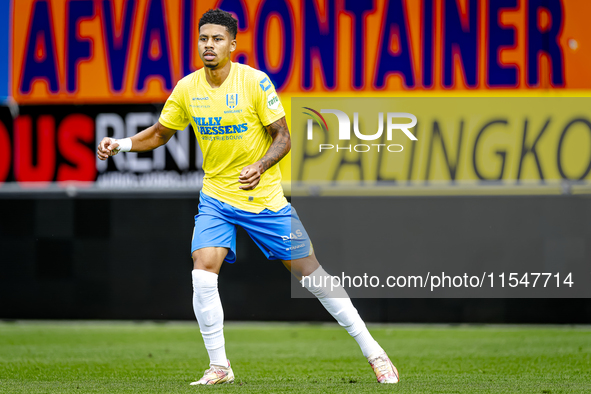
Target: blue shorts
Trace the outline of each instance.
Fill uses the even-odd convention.
[[[257,214],[241,210],[200,192],[199,212],[195,217],[195,226],[193,234],[191,253],[196,250],[207,247],[224,247],[230,249],[224,261],[231,263],[236,262],[236,225],[243,227],[268,259],[293,260],[309,256],[313,249],[308,235],[299,218],[295,209],[289,204],[277,212],[266,209]]]

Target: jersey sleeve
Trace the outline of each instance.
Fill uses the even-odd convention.
[[[180,81],[176,86],[166,102],[159,118],[159,122],[166,127],[176,130],[182,130],[186,128],[190,121],[190,120],[185,109],[184,86]]]
[[[260,71],[256,84],[253,88],[255,92],[255,105],[257,113],[263,125],[267,126],[285,116],[285,112],[277,94],[274,86],[267,75]]]

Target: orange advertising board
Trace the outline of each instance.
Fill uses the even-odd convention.
[[[67,103],[124,103],[163,102],[181,77],[201,67],[197,46],[199,17],[209,8],[219,7],[235,14],[239,20],[238,47],[232,59],[266,71],[280,92],[295,95],[308,92],[339,94],[350,94],[361,91],[395,95],[403,91],[429,92],[466,91],[506,91],[510,96],[529,90],[591,89],[591,34],[587,19],[591,12],[591,3],[584,0],[384,0],[365,2],[342,0],[265,0],[19,0],[12,3],[12,97],[20,104]]]

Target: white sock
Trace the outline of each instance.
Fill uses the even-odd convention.
[[[196,269],[192,271],[193,293],[193,304],[194,312],[198,322],[205,346],[210,358],[210,365],[228,366],[225,350],[225,342],[223,334],[223,322],[224,314],[218,290],[218,275],[208,271]]]
[[[336,287],[331,291],[331,282],[329,274],[320,266],[317,270],[301,281],[304,287],[317,297],[326,309],[337,321],[357,342],[360,347],[363,354],[366,358],[375,353],[383,351],[379,344],[374,340],[350,299],[344,288],[340,286]],[[328,276],[326,282],[323,279]],[[321,286],[326,283],[327,286]]]

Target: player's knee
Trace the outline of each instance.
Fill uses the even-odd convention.
[[[224,248],[205,248],[196,250],[192,253],[193,265],[194,269],[209,271],[217,274],[222,264],[227,253],[227,250]]]
[[[208,253],[201,250],[197,250],[193,252],[193,269],[207,271],[211,272],[218,273],[221,265],[224,259],[222,256],[221,260],[216,254],[212,253]]]
[[[311,274],[302,276],[301,285],[307,289],[318,298],[336,298],[349,299],[347,292],[341,285],[339,277],[334,277],[329,274],[319,265]]]
[[[207,294],[213,290],[217,291],[217,287],[218,275],[214,273],[203,270],[197,269],[192,270],[192,279],[194,292],[197,297],[201,297],[205,294]]]
[[[316,271],[317,271],[320,266],[314,254],[307,257],[291,261],[288,269],[297,276],[306,277],[311,275]]]
[[[192,254],[192,258],[194,267],[194,269],[200,269],[196,266],[198,266],[198,261],[199,263],[203,262],[203,258],[199,255],[199,250],[195,250]]]
[[[192,271],[192,277],[194,297],[195,302],[194,307],[201,311],[204,316],[207,316],[205,321],[214,320],[217,307],[221,305],[219,300],[218,287],[218,275],[214,273],[203,270],[196,269]]]
[[[308,276],[310,275],[318,269],[320,265],[316,259],[315,259],[308,261],[302,268],[301,273],[302,271],[302,276]]]

